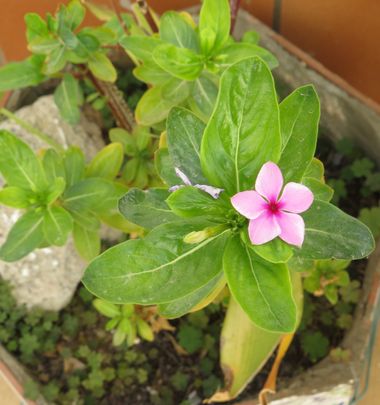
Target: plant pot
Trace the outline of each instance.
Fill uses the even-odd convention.
[[[304,52],[244,11],[240,9],[234,34],[239,38],[246,30],[255,30],[260,34],[262,46],[271,51],[279,59],[279,67],[273,71],[281,92],[288,93],[295,88],[308,83],[314,84],[321,101],[321,126],[324,132],[333,142],[345,136],[353,139],[362,149],[380,165],[380,106],[357,91],[347,83]],[[360,301],[357,306],[352,328],[347,333],[340,347],[351,351],[350,363],[334,363],[331,358],[326,358],[318,364],[292,380],[286,387],[280,386],[276,395],[272,404],[291,405],[311,403],[313,394],[317,393],[320,402],[328,405],[345,404],[360,396],[363,381],[366,377],[368,360],[370,360],[374,333],[376,329],[376,311],[379,307],[380,277],[380,245],[368,260]],[[258,400],[254,399],[240,404],[249,405],[257,404]]]

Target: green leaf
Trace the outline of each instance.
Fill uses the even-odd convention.
[[[63,196],[63,201],[64,207],[70,210],[79,211],[85,210],[100,213],[110,208],[115,205],[118,197],[116,193],[115,186],[112,182],[101,178],[89,178],[82,180],[72,186],[67,188]]]
[[[28,49],[28,50],[35,54],[48,55],[54,50],[61,47],[61,43],[57,39],[49,37],[45,38],[47,37],[39,38],[38,37],[29,42]]]
[[[6,187],[0,190],[0,203],[7,206],[17,208],[26,208],[32,205],[33,201],[34,195],[30,190],[23,189],[18,187],[10,186],[11,187]]]
[[[171,101],[166,99],[162,95],[162,91],[161,87],[153,87],[146,91],[138,103],[135,113],[137,123],[141,125],[147,126],[151,126],[160,122],[164,120],[167,116],[171,108],[176,104]]]
[[[45,187],[46,182],[41,163],[37,158],[31,148],[24,142],[20,140],[13,134],[5,130],[0,130],[0,172],[9,186],[14,186],[35,191],[41,190]]]
[[[289,333],[294,332],[296,327],[297,317],[296,307],[292,293],[292,287],[289,272],[286,265],[280,263],[276,264],[267,262],[254,254],[253,250],[244,245],[240,239],[239,234],[229,240],[224,253],[223,262],[223,266],[231,293],[251,320],[259,327],[272,332],[280,332]]]
[[[53,182],[57,177],[65,178],[65,170],[62,157],[53,149],[47,149],[43,155],[42,162],[43,167],[48,183]]]
[[[226,315],[224,319],[221,335],[220,360],[221,367],[229,381],[228,387],[229,399],[235,398],[244,388],[257,374],[267,362],[281,340],[282,334],[268,331],[256,326],[238,304],[232,296],[229,303]]]
[[[71,216],[64,208],[56,206],[48,207],[45,212],[43,224],[43,230],[44,236],[46,240],[49,244],[59,246],[63,246],[66,242],[69,234],[73,228],[73,220]]]
[[[68,187],[72,186],[83,178],[85,173],[85,161],[83,153],[80,148],[72,146],[65,152],[63,163],[64,165],[66,182]]]
[[[256,176],[262,165],[268,161],[276,162],[280,155],[280,148],[281,144],[277,98],[271,73],[265,63],[258,58],[244,60],[232,66],[222,75],[219,94],[214,112],[205,130],[201,147],[201,161],[203,172],[213,186],[221,187],[231,194],[251,188]]]
[[[278,66],[278,62],[275,56],[267,50],[257,45],[252,44],[248,43],[234,43],[227,46],[220,50],[214,60],[218,67],[224,69],[242,60],[256,56],[261,58],[272,69]]]
[[[314,178],[307,177],[303,177],[302,179],[302,183],[306,186],[312,191],[314,195],[314,199],[328,202],[332,199],[334,192],[334,190],[328,185]]]
[[[186,186],[175,191],[170,194],[166,201],[171,210],[177,215],[183,218],[204,216],[215,222],[225,222],[228,211],[232,208],[230,204],[220,198],[219,199],[215,199],[205,192],[197,188],[189,186]]]
[[[174,165],[185,173],[194,184],[206,184],[207,182],[202,173],[200,158],[200,147],[205,126],[205,124],[191,112],[182,108],[173,108],[170,112],[167,122],[167,139],[168,147],[171,159]]]
[[[201,45],[203,53],[207,55],[216,51],[222,47],[228,40],[230,33],[230,9],[228,0],[204,0],[200,11],[199,22],[199,29]]]
[[[58,178],[54,178],[45,191],[45,195],[44,202],[47,206],[53,203],[61,196],[65,189],[66,185],[66,183],[63,177],[56,177]]]
[[[61,44],[61,47],[55,49],[50,53],[44,66],[44,73],[48,75],[52,75],[60,71],[65,67],[67,60],[67,51],[65,46]]]
[[[5,261],[10,262],[16,261],[24,257],[35,249],[39,247],[43,240],[43,220],[44,216],[42,211],[39,212],[31,211],[20,217],[10,231],[5,242],[0,249],[0,258]]]
[[[200,303],[213,293],[215,289],[220,288],[221,284],[225,286],[225,280],[222,272],[220,272],[212,279],[208,283],[196,290],[185,296],[174,301],[169,302],[165,303],[159,305],[158,308],[160,315],[166,318],[171,319],[178,318],[184,315],[189,312]]]
[[[367,225],[373,234],[376,239],[380,236],[380,207],[372,207],[370,208],[364,208],[360,210],[359,217],[360,221]]]
[[[242,42],[257,45],[259,42],[260,38],[260,34],[256,31],[246,31],[243,36],[242,38]]]
[[[197,52],[199,51],[199,47],[197,34],[189,23],[178,12],[172,11],[168,11],[161,16],[160,20],[160,24],[159,31],[161,40],[165,42],[170,43],[180,48],[186,48],[191,49]]]
[[[175,172],[173,163],[170,156],[167,148],[159,148],[155,153],[155,167],[158,174],[163,181],[169,186],[173,186],[179,184],[179,179]]]
[[[366,226],[356,219],[346,214],[338,208],[326,202],[316,200],[313,204],[311,208],[302,215],[305,222],[305,239],[301,250],[296,250],[297,256],[309,259],[349,259],[354,260],[366,257],[374,250],[374,240],[370,231]]]
[[[213,111],[216,102],[218,91],[218,86],[211,79],[206,76],[202,75],[194,81],[194,84],[192,88],[190,101],[189,100],[192,111],[207,123]]]
[[[82,228],[86,229],[90,231],[98,231],[100,227],[100,221],[91,213],[80,211],[70,210],[70,213],[74,220],[76,224],[77,224]]]
[[[74,243],[77,250],[82,258],[89,261],[95,258],[100,252],[100,248],[101,246],[98,231],[93,231],[82,227],[77,223],[75,221],[73,231]]]
[[[154,61],[165,71],[178,78],[189,81],[194,80],[199,76],[203,69],[204,61],[202,56],[197,54],[191,50],[186,48],[179,48],[170,44],[163,44],[154,49],[153,55]]]
[[[320,106],[318,97],[313,86],[307,85],[297,89],[284,100],[280,103],[280,117],[282,141],[282,152],[279,164],[286,182],[292,181],[299,182],[314,156],[316,146],[320,113]]]
[[[324,166],[322,162],[318,159],[314,157],[306,169],[304,175],[304,177],[311,178],[313,178],[322,182],[324,182]]]
[[[120,41],[120,45],[130,54],[135,57],[139,60],[145,63],[150,62],[150,63],[154,62],[152,54],[157,47],[163,43],[160,39],[154,37],[142,36],[131,35],[123,37]]]
[[[113,318],[121,315],[121,313],[120,308],[116,305],[100,299],[94,299],[93,304],[96,309],[103,315],[110,318]]]
[[[124,156],[124,151],[122,143],[111,143],[98,152],[96,156],[92,160],[87,168],[87,177],[100,177],[105,178],[111,180],[115,178],[119,172],[121,168],[123,162]]]
[[[26,31],[27,41],[30,42],[36,38],[41,37],[45,37],[49,36],[49,31],[46,23],[38,14],[34,13],[27,13],[24,17],[25,22],[26,26]]]
[[[168,81],[172,76],[157,65],[155,62],[151,61],[152,62],[147,62],[140,66],[136,67],[133,71],[133,73],[138,80],[154,85],[162,85]]]
[[[291,258],[293,254],[293,250],[290,245],[284,242],[280,238],[275,238],[275,239],[262,245],[249,245],[249,247],[253,249],[256,254],[267,261],[273,263],[286,263]]]
[[[97,52],[92,54],[88,62],[88,66],[91,72],[99,79],[108,82],[115,82],[117,78],[117,72],[115,68],[109,58],[104,54],[100,52]]]
[[[126,219],[146,229],[152,229],[159,225],[180,220],[171,211],[166,202],[166,200],[170,194],[167,190],[158,188],[152,188],[148,190],[142,190],[135,188],[128,191],[128,192],[119,202],[119,210]]]
[[[175,300],[188,294],[206,284],[220,272],[222,259],[220,252],[223,251],[228,233],[227,231],[208,239],[197,245],[184,244],[183,237],[190,232],[201,229],[205,224],[170,223],[157,227],[144,239],[127,241],[111,248],[94,260],[85,271],[83,282],[90,291],[99,297],[115,303],[139,303],[144,305],[161,303]]]
[[[80,107],[83,103],[83,94],[78,82],[72,75],[66,73],[63,78],[60,84],[56,89],[54,93],[54,98],[55,102],[59,109],[62,116],[65,120],[71,124],[77,124],[80,118]]]
[[[162,97],[173,105],[178,105],[182,103],[189,96],[190,92],[190,83],[186,81],[172,77],[172,78],[162,85],[161,90]]]
[[[32,57],[20,62],[15,62],[9,63],[4,66],[0,68],[0,90],[1,92],[10,90],[14,90],[30,86],[34,86],[44,81],[45,77],[41,70],[43,61],[39,56],[37,60],[36,57]]]
[[[66,23],[72,31],[73,30],[77,28],[78,28],[83,21],[85,16],[86,11],[84,7],[81,3],[80,0],[71,0],[67,6],[66,9]]]

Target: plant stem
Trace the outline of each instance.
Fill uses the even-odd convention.
[[[98,79],[88,70],[87,74],[93,84],[100,94],[106,98],[108,105],[111,110],[113,116],[118,126],[131,132],[135,125],[134,115],[125,101],[122,92],[114,84],[103,81]]]
[[[64,150],[62,146],[48,135],[18,117],[10,111],[4,108],[0,108],[0,115],[3,115],[17,124],[24,129],[56,150],[56,151],[61,152]]]
[[[232,36],[234,29],[237,17],[238,12],[240,7],[240,4],[241,0],[230,0],[231,19],[230,32]]]

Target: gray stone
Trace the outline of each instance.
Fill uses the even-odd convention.
[[[38,307],[49,310],[59,310],[69,303],[81,279],[85,264],[76,251],[71,238],[64,247],[50,247],[36,250],[21,260],[13,263],[7,263],[0,261],[0,276],[11,283],[13,289],[13,293],[19,304],[26,304],[29,308]],[[65,147],[69,145],[75,145],[81,148],[88,159],[92,158],[104,145],[99,128],[82,117],[80,124],[73,127],[63,121],[51,96],[44,96],[31,105],[21,109],[15,114],[20,118],[41,131],[49,135],[55,140]],[[6,129],[14,133],[26,142],[36,151],[48,147],[45,143],[23,129],[12,121],[8,120],[0,123],[0,129]],[[22,212],[0,205],[0,245],[4,242],[9,231]],[[0,188],[3,182],[0,177]]]

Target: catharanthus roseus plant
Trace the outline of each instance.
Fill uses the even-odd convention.
[[[149,231],[144,239],[126,241],[108,250],[93,261],[87,269],[83,281],[87,288],[97,296],[114,303],[134,303],[144,305],[157,305],[162,316],[174,318],[207,305],[227,286],[232,296],[223,329],[222,364],[230,378],[228,398],[235,396],[258,370],[285,334],[291,334],[296,330],[302,311],[301,271],[309,268],[314,261],[333,258],[351,260],[366,257],[374,247],[373,237],[367,227],[328,202],[332,196],[331,190],[324,182],[322,163],[314,158],[319,118],[319,102],[313,86],[300,87],[279,103],[270,70],[264,61],[256,57],[243,60],[229,67],[222,75],[217,101],[207,126],[188,109],[173,108],[168,117],[166,135],[156,156],[157,169],[168,187],[144,190],[132,189],[120,200],[119,209],[126,218]],[[252,348],[252,341],[261,344],[260,352]],[[245,358],[245,368],[239,368],[241,358]],[[235,348],[232,357],[231,346]]]

